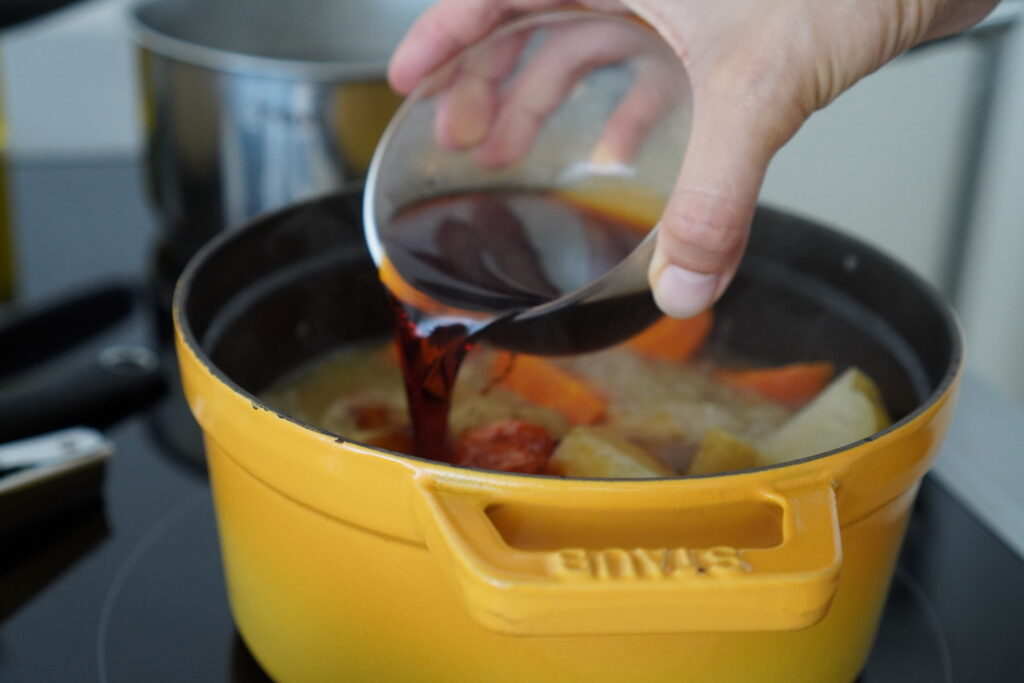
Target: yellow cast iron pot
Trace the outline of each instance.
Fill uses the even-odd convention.
[[[565,681],[848,682],[858,676],[870,649],[916,490],[951,418],[961,354],[959,331],[948,309],[929,288],[892,260],[847,237],[776,212],[760,210],[745,267],[718,311],[723,341],[770,362],[821,356],[859,365],[878,379],[899,422],[879,435],[836,451],[782,466],[717,476],[635,481],[574,480],[463,469],[359,445],[276,414],[255,397],[270,381],[332,347],[386,333],[387,316],[372,266],[361,244],[357,196],[345,194],[275,213],[208,246],[191,264],[176,293],[175,323],[182,376],[189,403],[204,431],[232,612],[245,642],[269,675],[280,681]],[[812,335],[788,318],[818,309],[824,320]],[[747,322],[764,332],[750,340]],[[770,328],[780,317],[788,330]]]

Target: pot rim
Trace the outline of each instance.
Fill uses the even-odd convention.
[[[151,26],[144,15],[146,10],[152,6],[161,4],[163,0],[150,0],[135,5],[128,14],[128,22],[134,43],[142,49],[159,56],[218,72],[229,73],[256,78],[312,82],[359,82],[383,80],[386,76],[387,60],[316,60],[270,57],[218,48],[180,38]]]
[[[427,465],[456,473],[472,472],[503,478],[557,480],[580,482],[594,482],[593,478],[507,472],[459,466],[373,446],[327,431],[272,408],[259,397],[243,389],[215,365],[201,346],[185,313],[185,304],[192,293],[192,285],[196,275],[213,255],[228,246],[234,239],[264,223],[276,221],[298,207],[319,201],[313,199],[288,205],[248,220],[233,230],[221,232],[203,246],[190,260],[177,282],[173,297],[173,319],[187,348],[213,377],[248,402],[302,429],[344,443],[350,443],[370,452],[410,461],[418,466]],[[853,450],[902,430],[917,421],[952,390],[963,366],[964,352],[964,337],[962,327],[951,306],[935,286],[912,271],[900,261],[864,241],[805,217],[807,222],[839,239],[854,243],[916,283],[942,316],[952,334],[952,351],[949,364],[937,385],[913,410],[883,430],[843,446],[792,461],[716,474],[684,475],[639,479],[603,478],[600,482],[628,482],[632,484],[731,477],[799,466]],[[361,187],[349,185],[333,194],[355,191]],[[789,216],[797,215],[790,211],[780,211]],[[770,208],[759,202],[758,207]]]

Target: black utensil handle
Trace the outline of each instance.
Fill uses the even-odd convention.
[[[167,385],[155,352],[145,346],[113,346],[105,349],[85,362],[30,386],[0,393],[0,441],[12,440],[79,424],[103,430],[125,417],[150,405],[166,391]]]
[[[75,293],[25,310],[7,311],[0,321],[0,378],[25,372],[36,365],[49,361],[126,318],[135,308],[139,294],[131,285],[120,283],[111,283]]]
[[[73,4],[78,0],[3,0],[0,4],[0,28],[7,28],[35,18],[68,5]]]

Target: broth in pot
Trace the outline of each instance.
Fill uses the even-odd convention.
[[[687,322],[666,318],[624,344],[600,352],[557,358],[516,354],[479,345],[469,350],[453,389],[447,437],[441,449],[443,459],[459,465],[508,471],[582,477],[635,478],[708,474],[747,469],[803,457],[850,443],[884,428],[890,422],[876,385],[853,367],[835,378],[833,364],[823,360],[763,369],[717,362],[702,350],[714,317],[708,313]],[[272,408],[344,438],[407,454],[417,454],[395,344],[382,341],[373,345],[341,349],[276,382],[262,397]]]
[[[269,406],[344,438],[409,455],[483,469],[577,477],[638,478],[709,474],[748,469],[798,459],[845,445],[875,433],[892,423],[879,390],[870,377],[852,367],[839,375],[827,357],[759,368],[727,351],[707,349],[716,319],[710,310],[686,321],[664,317],[624,342],[604,350],[553,357],[502,350],[486,343],[486,332],[516,313],[554,300],[597,279],[631,253],[654,222],[604,209],[609,199],[542,192],[475,192],[431,198],[403,208],[391,219],[379,276],[387,291],[394,324],[394,341],[339,350],[280,380],[263,395]],[[613,316],[591,316],[590,325],[616,326],[622,322]]]

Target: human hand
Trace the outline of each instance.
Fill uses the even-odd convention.
[[[689,145],[673,190],[661,219],[656,251],[648,273],[658,305],[672,317],[690,317],[715,302],[732,279],[745,248],[755,204],[768,162],[814,111],[824,107],[857,81],[916,44],[954,33],[980,20],[997,4],[996,0],[776,0],[768,4],[742,0],[585,0],[582,4],[597,10],[619,13],[632,12],[654,27],[679,57],[689,77],[694,109]],[[391,60],[389,79],[394,88],[404,94],[448,59],[515,15],[567,6],[566,0],[439,0],[415,22]],[[453,147],[475,144],[495,130],[513,131],[504,138],[518,143],[529,136],[529,129],[508,127],[497,111],[488,123],[460,139],[447,140]],[[495,145],[483,154],[499,164],[516,145]],[[554,106],[563,80],[553,79],[543,97]],[[478,83],[469,95],[493,103],[493,93]],[[494,63],[483,79],[501,71],[502,64]],[[439,136],[448,125],[439,111]],[[514,58],[516,45],[508,49]]]
[[[581,18],[567,23],[544,26],[541,30],[520,31],[489,40],[487,47],[458,62],[431,84],[430,91],[437,101],[433,135],[438,144],[449,149],[471,150],[476,163],[489,168],[503,167],[523,160],[530,152],[547,118],[572,94],[574,85],[594,70],[613,65],[628,64],[630,82],[603,124],[603,129],[591,153],[592,160],[602,163],[629,162],[640,149],[650,128],[671,111],[684,93],[685,72],[669,50],[655,50],[645,33],[628,24]],[[531,46],[528,56],[523,54],[528,42]]]

